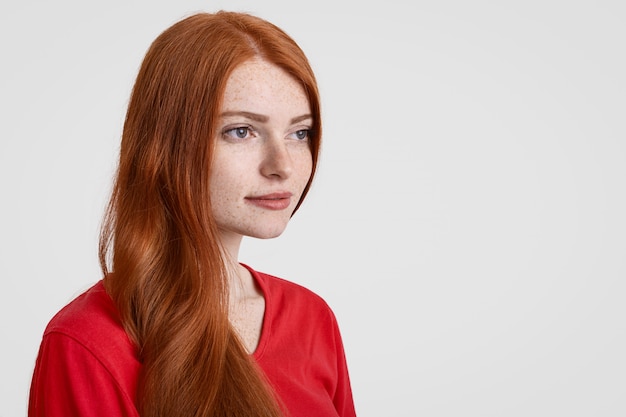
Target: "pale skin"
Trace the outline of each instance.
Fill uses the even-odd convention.
[[[215,150],[211,171],[211,202],[214,216],[217,223],[224,252],[230,271],[229,319],[249,353],[254,352],[260,340],[265,307],[263,295],[248,270],[238,263],[239,249],[244,235],[264,239],[279,236],[286,227],[312,172],[312,157],[309,145],[309,132],[313,122],[307,97],[301,85],[281,68],[260,59],[256,58],[240,65],[232,73],[227,82],[215,140]]]

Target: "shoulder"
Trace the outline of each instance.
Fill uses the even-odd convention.
[[[66,305],[52,318],[45,329],[36,362],[31,383],[29,406],[29,415],[63,416],[70,415],[120,415],[137,416],[134,401],[140,364],[136,350],[124,330],[113,302],[106,292],[100,281]]]
[[[268,288],[276,292],[279,292],[285,295],[298,297],[312,303],[327,306],[326,301],[319,295],[313,291],[303,286],[292,281],[262,272],[256,272],[266,284]]]
[[[46,328],[44,335],[55,333],[61,333],[78,340],[97,339],[105,339],[114,334],[125,334],[117,311],[112,300],[106,292],[101,280],[72,300],[65,306],[51,319]]]
[[[333,311],[326,301],[319,295],[313,291],[297,283],[267,273],[256,271],[247,266],[263,291],[266,302],[266,314],[275,326],[281,323],[288,323],[293,326],[295,324],[298,331],[302,331],[302,326],[314,332],[326,332],[337,327],[337,322]]]
[[[300,307],[305,306],[311,309],[318,309],[322,311],[331,312],[331,309],[326,301],[319,295],[313,291],[303,286],[292,281],[269,274],[264,272],[252,271],[263,290],[274,302],[283,303],[287,303],[293,306],[295,305]]]
[[[44,340],[49,342],[53,340],[65,339],[83,348],[108,367],[115,367],[119,362],[126,363],[136,358],[136,348],[129,338],[122,325],[118,311],[110,297],[107,293],[101,280],[94,285],[71,301],[56,314],[49,322],[44,332]]]

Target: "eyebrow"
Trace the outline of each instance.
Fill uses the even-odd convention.
[[[242,116],[258,122],[265,123],[270,120],[268,116],[251,112],[243,111],[226,111],[221,113],[220,117],[238,116]],[[291,123],[294,124],[308,119],[312,119],[312,114],[303,114],[303,115],[295,117],[291,119]]]

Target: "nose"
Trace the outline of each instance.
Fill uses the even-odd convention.
[[[280,178],[284,179],[289,177],[292,173],[293,169],[293,164],[291,156],[289,152],[288,145],[284,140],[272,138],[264,143],[264,148],[263,157],[261,165],[261,174],[269,178]]]

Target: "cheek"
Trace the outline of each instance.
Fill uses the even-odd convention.
[[[237,176],[232,174],[226,167],[219,164],[214,164],[211,171],[209,184],[210,190],[209,190],[211,202],[211,205],[215,208],[225,204],[232,199],[232,191],[238,189],[237,182]]]
[[[291,148],[290,153],[291,159],[298,176],[306,175],[310,175],[312,168],[313,163],[312,152],[309,147],[303,144],[298,145]]]
[[[308,182],[310,178],[312,171],[313,164],[311,152],[307,151],[298,159],[297,164],[298,175],[299,179],[302,183],[302,188],[304,188]]]
[[[244,157],[246,155],[240,155],[234,154],[218,147],[216,151],[211,165],[210,176],[211,195],[219,196],[221,193],[227,194],[229,190],[236,188],[235,186],[242,181],[242,174],[245,170],[245,166],[247,162]]]

